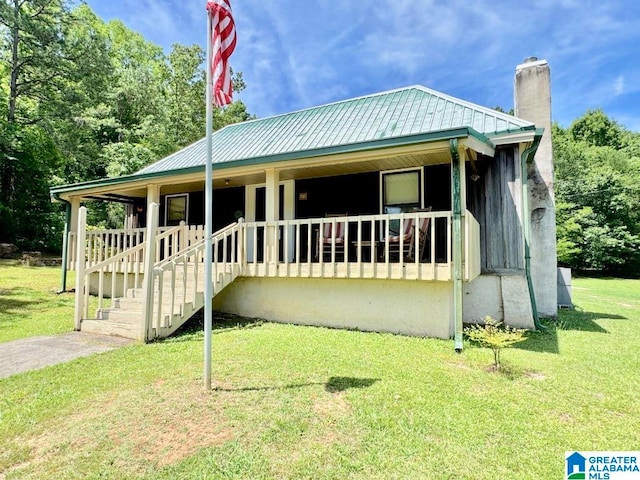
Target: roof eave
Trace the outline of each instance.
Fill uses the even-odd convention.
[[[497,146],[502,145],[524,143],[533,141],[537,130],[535,126],[531,126],[518,129],[514,129],[496,133],[490,136],[492,143]]]
[[[442,141],[457,138],[467,138],[474,145],[474,149],[493,151],[494,145],[493,141],[488,137],[470,127],[456,128],[427,133],[380,139],[376,140],[315,149],[242,159],[220,163],[213,163],[213,170],[223,170],[238,167],[267,164],[334,155],[377,150],[381,149]],[[120,185],[171,176],[197,173],[205,169],[204,164],[180,169],[168,170],[123,176],[58,186],[50,189],[51,196],[55,199],[59,199],[70,194],[89,190],[99,187]]]

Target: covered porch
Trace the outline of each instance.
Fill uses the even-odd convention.
[[[481,231],[479,222],[466,207],[467,171],[479,152],[493,153],[492,149],[464,132],[455,139],[378,150],[364,154],[331,155],[331,162],[320,159],[291,161],[280,165],[229,168],[214,176],[213,283],[218,282],[219,292],[237,278],[313,279],[436,282],[446,288],[432,302],[452,304],[451,315],[458,316],[456,337],[461,342],[462,312],[454,306],[462,301],[463,282],[472,282],[481,272]],[[205,187],[200,174],[180,174],[154,180],[136,178],[120,185],[99,186],[69,195],[70,223],[66,249],[66,269],[77,269],[77,329],[98,321],[124,317],[122,309],[135,304],[135,314],[145,324],[137,338],[148,340],[174,330],[203,304],[204,278],[204,228],[201,222]],[[84,199],[116,199],[128,204],[124,228],[115,230],[88,230],[79,208]],[[94,314],[88,310],[90,292],[98,297],[98,311]],[[442,325],[450,325],[448,309]]]

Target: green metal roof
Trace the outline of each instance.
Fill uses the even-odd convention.
[[[414,86],[347,100],[272,117],[227,126],[213,133],[213,160],[214,168],[230,163],[261,163],[262,158],[265,162],[281,159],[296,158],[297,154],[312,151],[332,153],[350,145],[350,150],[358,150],[357,145],[364,145],[381,140],[401,140],[405,138],[467,127],[489,138],[515,131],[528,130],[535,127],[532,123],[491,109],[466,102],[421,86]],[[188,169],[205,165],[207,140],[203,139],[141,170],[132,176]]]
[[[411,86],[280,115],[227,126],[213,133],[213,170],[252,164],[256,165],[288,160],[430,142],[455,138],[474,137],[487,145],[502,135],[536,129],[533,123],[440,93],[422,86]],[[120,184],[147,179],[158,178],[174,173],[190,173],[203,171],[206,159],[206,139],[202,139],[146,167],[132,175],[52,187],[51,194],[56,198],[64,192],[80,191],[92,187]]]

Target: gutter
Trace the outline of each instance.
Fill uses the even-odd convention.
[[[463,253],[462,238],[462,194],[460,157],[458,150],[458,138],[450,139],[451,170],[452,216],[452,248],[453,270],[453,309],[454,331],[454,348],[457,353],[461,353],[463,349],[463,272],[462,257]]]
[[[61,198],[59,193],[52,193],[51,195],[53,200],[65,204],[65,219],[63,240],[62,255],[61,289],[55,293],[60,294],[66,292],[67,274],[68,252],[68,247],[69,231],[71,215],[71,203],[65,199]]]
[[[544,129],[536,129],[536,134],[532,143],[521,155],[521,174],[522,188],[521,192],[522,198],[522,215],[524,247],[525,273],[527,281],[535,329],[540,330],[546,330],[545,326],[541,324],[537,308],[531,272],[530,242],[531,234],[530,230],[531,228],[530,224],[531,218],[529,205],[528,182],[528,166],[533,162],[535,154],[540,143]]]

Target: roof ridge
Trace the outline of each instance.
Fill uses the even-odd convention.
[[[412,85],[354,97],[285,113],[228,125],[215,131],[212,140],[215,153],[214,163],[223,163],[271,157],[279,155],[286,156],[307,150],[330,149],[359,143],[392,138],[401,139],[435,132],[467,127],[488,137],[494,138],[505,134],[535,128],[533,123],[502,112],[419,85]],[[135,172],[139,174],[160,170],[168,170],[203,164],[206,160],[205,137]]]
[[[335,101],[320,105],[314,106],[261,118],[257,118],[224,126],[214,133],[230,128],[279,118],[325,108],[330,106],[349,103],[361,100],[367,98],[373,98],[396,93],[401,91],[418,90],[449,101],[460,104],[471,109],[476,110],[480,109],[486,114],[490,114],[509,122],[517,121],[526,123],[529,125],[534,125],[533,123],[518,117],[471,102],[433,89],[419,84],[415,84],[407,86],[363,95]]]

